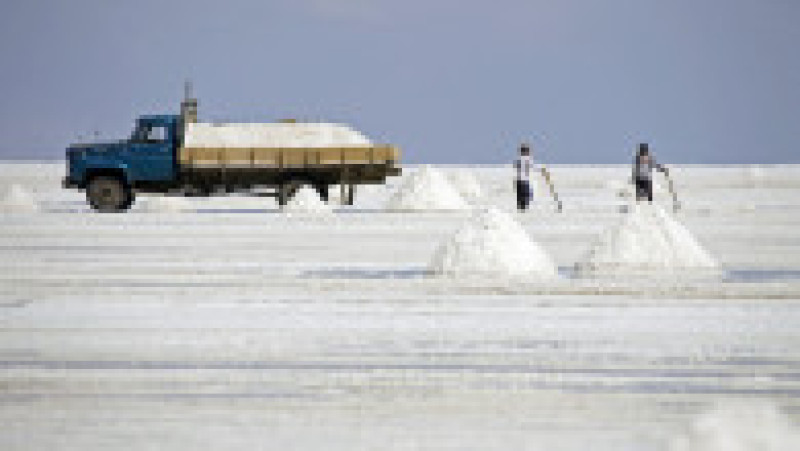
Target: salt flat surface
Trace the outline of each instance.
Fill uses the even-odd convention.
[[[2,198],[0,200],[0,211],[10,214],[17,213],[33,213],[38,212],[39,208],[37,200],[24,188],[17,184],[12,184],[2,194]]]
[[[484,195],[469,200],[472,208],[499,207],[560,267],[560,278],[515,280],[488,274],[454,278],[432,275],[429,265],[437,249],[473,218],[473,210],[390,212],[383,207],[404,181],[359,189],[355,206],[339,206],[333,189],[331,215],[286,215],[271,198],[184,198],[181,208],[146,209],[143,197],[128,214],[92,214],[80,193],[59,189],[63,164],[0,165],[0,193],[17,184],[37,202],[38,211],[0,211],[0,444],[0,449],[417,449],[666,450],[795,449],[800,410],[800,168],[796,167],[676,167],[672,172],[683,208],[673,216],[721,267],[720,275],[673,278],[599,274],[584,278],[571,270],[603,234],[621,223],[627,203],[607,181],[624,179],[630,170],[624,166],[550,168],[565,209],[559,214],[545,187],[534,185],[535,201],[529,213],[515,213],[511,167],[442,167],[442,174],[467,171],[478,181]],[[669,213],[672,198],[657,192],[657,204]]]

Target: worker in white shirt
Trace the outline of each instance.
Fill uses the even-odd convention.
[[[519,157],[515,160],[514,165],[516,173],[516,193],[518,210],[523,211],[527,209],[529,205],[533,195],[531,184],[531,174],[534,169],[534,165],[529,144],[524,143],[520,145],[519,153]]]
[[[632,174],[632,178],[635,188],[637,202],[644,201],[653,202],[653,171],[656,170],[663,172],[669,181],[669,172],[666,167],[656,162],[655,159],[649,151],[648,143],[641,143],[634,159]]]

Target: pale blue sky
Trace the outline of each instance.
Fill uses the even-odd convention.
[[[285,117],[351,123],[378,141],[401,145],[409,163],[502,163],[512,158],[518,141],[531,140],[544,160],[556,163],[626,163],[637,141],[648,140],[663,163],[800,163],[800,0],[505,0],[483,1],[433,0],[246,0],[210,1],[4,0],[0,6],[0,158],[60,158],[69,143],[98,131],[103,140],[125,137],[138,114],[176,112],[185,78],[192,78],[200,103],[201,120],[270,121]]]

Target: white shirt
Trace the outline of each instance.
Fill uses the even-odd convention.
[[[514,166],[516,170],[516,180],[530,182],[531,172],[535,170],[535,165],[530,155],[522,155],[514,162]]]

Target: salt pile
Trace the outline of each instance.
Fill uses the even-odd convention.
[[[800,441],[800,431],[794,428],[790,420],[775,406],[765,401],[729,401],[720,404],[713,409],[699,416],[683,434],[671,442],[670,451],[785,451],[796,450]]]
[[[141,210],[150,213],[175,213],[185,211],[191,209],[187,200],[182,197],[170,196],[148,196],[142,203]]]
[[[717,263],[686,228],[672,218],[659,206],[647,203],[634,204],[620,224],[602,234],[599,240],[584,260],[576,265],[578,271],[614,272],[701,270],[714,270],[718,268]]]
[[[0,211],[8,213],[33,213],[39,211],[39,206],[37,202],[29,192],[19,185],[15,184],[11,185],[0,203]]]
[[[456,190],[466,199],[475,199],[479,198],[483,195],[481,186],[471,172],[461,170],[450,174],[450,178]]]
[[[432,167],[425,165],[405,178],[401,185],[387,203],[387,209],[397,211],[455,210],[462,210],[471,208],[464,199],[448,181],[442,173]]]
[[[557,277],[557,269],[551,258],[530,238],[526,232],[512,217],[495,208],[490,208],[477,214],[463,227],[437,249],[429,266],[430,270],[436,274],[452,276],[487,275],[506,277],[521,277],[537,279],[552,279]]]
[[[371,142],[367,137],[345,125],[339,124],[315,123],[205,123],[189,123],[185,132],[184,145],[188,148],[249,147],[302,148],[337,147],[349,147],[370,146]]]
[[[331,207],[320,198],[317,192],[314,188],[307,186],[302,186],[282,209],[283,211],[293,213],[303,213],[322,214],[331,213]]]

